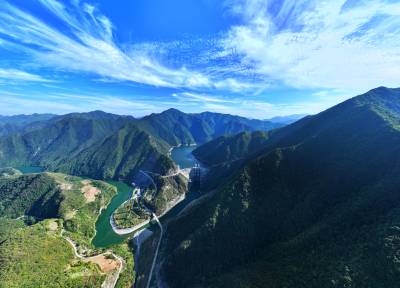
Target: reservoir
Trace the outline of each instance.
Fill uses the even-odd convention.
[[[35,166],[24,166],[20,167],[16,167],[15,169],[19,170],[20,172],[24,174],[35,173],[39,173],[44,172],[44,171],[43,167]]]
[[[194,167],[193,166],[197,163],[197,161],[193,155],[192,152],[196,147],[197,146],[180,146],[172,149],[171,153],[171,157],[174,161],[181,169]]]
[[[186,168],[191,168],[195,166],[195,164],[199,164],[201,166],[199,162],[191,152],[198,147],[194,146],[181,146],[174,148],[171,152],[171,157],[174,161],[181,169]],[[179,214],[188,204],[202,195],[199,191],[188,191],[185,196],[185,198],[160,218],[161,223],[162,222],[167,220],[173,218]]]

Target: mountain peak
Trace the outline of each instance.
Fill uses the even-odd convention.
[[[162,112],[162,114],[183,114],[185,113],[175,108],[170,108]]]

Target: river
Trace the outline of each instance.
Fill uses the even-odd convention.
[[[110,223],[110,217],[115,210],[130,197],[133,187],[126,184],[126,183],[119,181],[106,181],[117,188],[117,195],[113,197],[109,205],[101,213],[96,223],[96,234],[92,241],[93,245],[98,248],[103,248],[124,242],[128,238],[134,234],[120,235],[116,234],[113,230]],[[180,146],[172,149],[171,153],[171,157],[180,168],[189,168],[194,166],[197,162],[192,153],[192,151],[197,147],[193,146]],[[173,208],[160,219],[164,219],[176,215],[180,211],[189,203],[194,199],[198,197],[197,193],[188,192],[185,199]],[[15,167],[24,174],[31,173],[39,173],[44,171],[43,167],[31,166]]]
[[[107,208],[103,210],[98,219],[96,223],[96,234],[92,241],[93,245],[98,248],[103,247],[108,247],[112,245],[121,243],[130,236],[129,234],[125,235],[119,235],[114,232],[111,226],[110,222],[110,218],[113,212],[124,202],[129,199],[131,192],[133,188],[125,183],[118,181],[106,181],[117,188],[117,195],[113,197],[110,203]]]
[[[96,223],[96,235],[92,241],[94,246],[99,248],[108,247],[112,245],[121,243],[134,234],[120,235],[116,234],[113,230],[110,223],[110,218],[113,212],[124,202],[129,199],[133,187],[130,186],[122,182],[112,181],[107,181],[118,189],[118,194],[114,196],[107,208],[103,210]],[[171,157],[180,168],[189,168],[194,166],[197,162],[192,153],[192,151],[197,147],[193,146],[180,146],[172,149],[171,153]],[[189,202],[198,197],[198,194],[189,192],[184,200],[177,205],[161,218],[163,219],[175,215],[185,207]]]

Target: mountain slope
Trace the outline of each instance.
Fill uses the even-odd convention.
[[[400,276],[397,258],[399,251],[400,196],[397,192],[400,185],[400,133],[398,126],[400,115],[400,89],[378,88],[358,97],[349,100],[315,116],[306,118],[272,133],[259,152],[249,158],[216,188],[216,192],[210,201],[199,204],[168,227],[166,251],[162,273],[170,287],[384,287],[395,287]]]
[[[250,119],[232,115],[207,112],[196,114],[187,114],[175,109],[170,109],[158,114],[152,114],[139,120],[138,124],[143,130],[147,131],[151,134],[162,139],[172,146],[180,144],[201,144],[216,138],[220,136],[236,134],[244,131],[269,130],[284,126],[281,124],[276,124],[266,121]]]
[[[33,128],[41,122],[46,121],[56,116],[52,114],[34,114],[30,115],[25,115],[3,116],[0,115],[0,136],[3,136],[20,132],[24,131],[28,127]]]
[[[90,243],[89,239],[95,235],[94,227],[100,208],[107,204],[116,193],[115,188],[108,184],[101,181],[85,179],[58,173],[38,173],[4,177],[0,177],[0,217],[15,218],[22,216],[32,217],[38,219],[60,218],[65,221],[67,232],[74,232],[75,240]],[[97,193],[91,196],[85,192],[90,190]]]
[[[41,166],[51,171],[55,171],[101,179],[121,179],[132,182],[140,168],[162,174],[176,168],[168,156],[169,147],[181,144],[202,143],[222,135],[237,133],[243,131],[252,131],[256,129],[267,130],[280,126],[266,121],[252,120],[236,116],[214,113],[186,114],[175,109],[171,109],[159,114],[153,114],[138,120],[128,116],[120,116],[98,111],[86,113],[75,113],[52,117],[46,121],[40,121],[26,124],[19,132],[0,137],[0,166]]]
[[[102,140],[117,130],[126,123],[127,118],[123,117],[117,118],[100,117],[95,113],[86,113],[84,114],[71,114],[55,117],[41,124],[37,129],[30,129],[25,133],[19,133],[0,138],[0,165],[5,166],[20,166],[28,164],[32,164],[41,166],[54,165],[63,157],[75,155],[84,149]],[[103,113],[107,116],[112,114]]]
[[[268,132],[256,131],[254,132],[243,132],[233,136],[223,136],[202,145],[193,151],[193,153],[199,161],[210,166],[220,164],[224,162],[242,159],[260,150],[268,140]]]
[[[168,145],[154,138],[144,131],[138,129],[134,123],[129,123],[103,141],[93,145],[82,151],[76,155],[65,158],[54,166],[55,170],[75,175],[89,175],[98,179],[120,179],[132,181],[135,177],[140,169],[152,171],[156,173],[165,174],[176,168],[173,162],[167,155],[168,151]]]

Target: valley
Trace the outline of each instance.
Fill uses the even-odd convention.
[[[300,287],[331,288],[356,283],[356,287],[365,287],[366,283],[386,283],[389,288],[397,276],[397,235],[399,200],[397,190],[399,184],[395,176],[400,166],[399,152],[400,90],[380,87],[346,101],[325,111],[277,129],[258,131],[259,121],[254,129],[230,124],[226,132],[210,133],[210,127],[218,131],[232,121],[247,122],[232,116],[208,114],[188,115],[176,110],[151,115],[138,120],[95,112],[51,119],[26,133],[0,136],[0,149],[10,152],[2,161],[20,169],[3,168],[0,172],[0,249],[4,256],[0,261],[6,285],[43,282],[50,286],[53,277],[46,273],[46,264],[37,268],[46,276],[39,280],[19,275],[19,266],[28,267],[32,260],[21,247],[31,241],[35,243],[53,243],[45,246],[37,245],[35,256],[52,265],[60,287],[131,287],[139,288],[162,287],[258,287],[259,283],[266,283],[272,287]],[[88,137],[63,139],[67,144],[54,150],[51,141],[60,145],[58,138],[32,140],[43,133],[41,126],[54,127],[54,122],[67,121],[72,136],[79,130],[74,121],[97,126],[98,117],[108,132]],[[49,159],[36,159],[38,151],[50,150],[51,165],[46,164]],[[207,137],[194,127],[199,122],[209,125]],[[63,260],[56,265],[49,250],[53,249]],[[73,156],[67,159],[57,155],[56,150],[67,151]],[[66,128],[53,134],[64,138]],[[235,133],[229,134],[231,127],[241,127]],[[74,176],[62,173],[66,166]],[[22,162],[19,157],[22,150],[26,157]],[[27,151],[24,143],[32,141]],[[377,271],[372,278],[369,269]],[[20,259],[15,253],[24,251]]]
[[[91,263],[97,267],[99,275],[104,275],[102,287],[124,287],[128,282],[133,283],[133,278],[135,274],[133,270],[133,253],[129,248],[133,235],[139,229],[132,229],[127,233],[116,233],[113,228],[111,220],[115,211],[131,197],[138,197],[138,189],[121,181],[115,181],[107,180],[108,185],[115,188],[115,195],[102,204],[97,210],[98,216],[96,221],[91,223],[95,229],[92,234],[83,237],[78,235],[83,232],[83,222],[78,224],[69,224],[70,220],[80,213],[80,209],[73,208],[67,209],[63,208],[64,222],[56,228],[52,228],[60,238],[64,239],[73,250],[75,256],[81,264]],[[172,149],[172,160],[179,166],[186,167],[182,170],[176,169],[176,172],[170,172],[164,176],[156,172],[140,170],[139,174],[143,175],[154,185],[154,189],[150,187],[148,183],[139,177],[137,181],[142,181],[142,188],[144,192],[147,188],[151,196],[159,187],[163,195],[167,195],[171,192],[162,190],[165,185],[169,185],[171,179],[187,179],[190,169],[190,164],[195,162],[194,157],[188,158],[195,147],[178,146]],[[12,183],[21,178],[45,178],[49,175],[54,178],[63,192],[74,191],[75,184],[65,183],[62,177],[73,177],[48,172],[52,167],[28,166],[19,166],[16,170],[4,169],[3,176],[5,181]],[[87,185],[93,181],[88,178],[84,178],[79,185],[83,185],[80,189],[88,202],[97,201],[101,191]],[[48,217],[58,217],[58,212],[50,215],[33,214],[21,211],[22,215],[14,218],[23,220],[29,225],[38,225]],[[169,210],[177,204],[177,198],[166,198],[161,214],[168,214]],[[156,228],[157,220],[155,224],[145,223],[145,227]],[[36,207],[41,197],[31,199]],[[151,205],[159,205],[164,202],[158,203],[147,202]],[[186,192],[187,188],[183,188],[182,193]],[[186,197],[179,196],[181,201]],[[33,189],[39,189],[34,184]],[[82,285],[76,282],[77,287]],[[154,212],[152,218],[156,219]],[[185,176],[180,176],[181,171]],[[189,203],[190,197],[185,202]],[[75,232],[71,235],[72,228]]]
[[[0,288],[400,288],[400,0],[142,0],[120,1],[92,0],[0,0]]]

